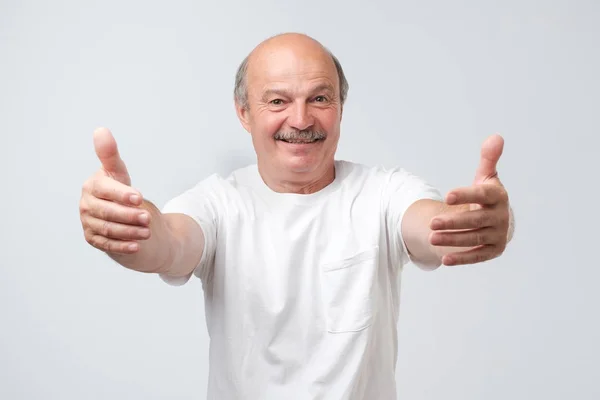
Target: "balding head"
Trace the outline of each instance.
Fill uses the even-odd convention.
[[[236,112],[242,125],[251,135],[261,175],[270,187],[286,191],[290,190],[309,191],[332,180],[334,175],[334,158],[339,137],[343,109],[342,105],[347,93],[347,84],[341,67],[333,55],[317,41],[305,35],[288,33],[273,37],[258,45],[241,65],[236,80]]]
[[[343,106],[347,96],[349,85],[340,62],[333,54],[318,41],[306,35],[297,33],[284,33],[269,38],[258,45],[252,51],[242,62],[238,68],[235,81],[234,96],[236,103],[245,108],[249,107],[248,96],[248,82],[251,76],[255,74],[257,70],[263,72],[264,68],[285,57],[299,59],[313,59],[321,57],[324,63],[328,63],[335,69],[340,101]]]

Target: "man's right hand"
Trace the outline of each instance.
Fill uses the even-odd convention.
[[[101,168],[83,184],[79,208],[82,225],[86,241],[96,248],[113,255],[136,253],[140,248],[139,240],[147,240],[151,237],[150,223],[151,213],[143,207],[143,198],[140,192],[131,187],[131,180],[124,162],[120,157],[116,142],[110,131],[104,128],[95,129],[93,136],[95,151],[101,163]]]

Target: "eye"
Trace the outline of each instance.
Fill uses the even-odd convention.
[[[270,101],[270,104],[275,105],[281,105],[283,104],[283,100],[281,99],[275,99]]]
[[[324,96],[320,95],[320,96],[315,97],[315,101],[318,102],[326,102],[327,100],[328,99]]]

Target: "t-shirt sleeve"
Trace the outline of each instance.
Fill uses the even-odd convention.
[[[207,279],[211,272],[214,266],[214,257],[216,249],[216,241],[217,227],[219,216],[219,203],[218,199],[222,193],[219,185],[220,177],[213,175],[205,180],[168,201],[161,209],[162,214],[175,213],[185,214],[197,222],[202,230],[204,238],[204,249],[200,260],[190,275],[183,277],[172,277],[165,274],[159,274],[160,278],[167,283],[174,286],[179,286],[185,284],[194,275],[202,280]]]
[[[439,191],[428,183],[423,179],[401,168],[393,170],[390,176],[386,190],[387,210],[387,230],[391,245],[391,249],[397,264],[399,268],[409,262],[420,265],[412,259],[409,254],[400,229],[403,217],[407,209],[415,202],[422,199],[428,199],[442,201],[443,199]]]

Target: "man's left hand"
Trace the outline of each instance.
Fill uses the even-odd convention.
[[[503,150],[504,140],[500,135],[493,135],[484,142],[482,147],[480,163],[472,186],[451,190],[446,197],[446,201],[451,211],[438,215],[431,220],[430,227],[433,231],[430,237],[430,243],[436,246],[461,247],[468,247],[468,250],[455,252],[447,254],[442,258],[442,263],[446,265],[456,265],[477,263],[489,260],[499,256],[504,252],[508,239],[510,210],[508,194],[498,177],[496,167]]]

